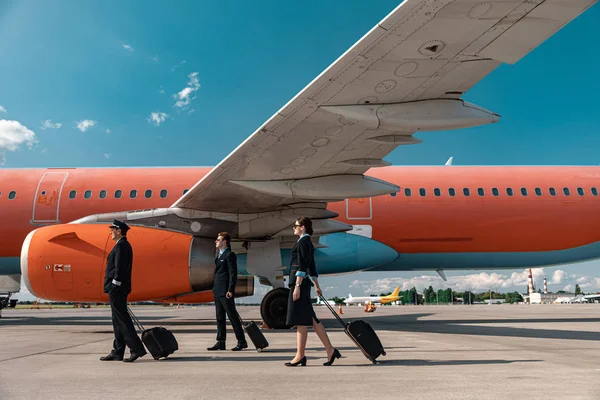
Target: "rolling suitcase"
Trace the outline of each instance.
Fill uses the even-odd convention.
[[[337,314],[333,308],[323,296],[319,296],[325,305],[327,305],[329,309],[341,324],[344,328],[344,331],[363,353],[373,364],[377,363],[376,359],[381,355],[385,356],[386,353],[382,344],[376,333],[368,323],[362,320],[358,320],[347,323]]]
[[[247,335],[249,336],[257,351],[258,352],[262,352],[263,349],[269,346],[269,344],[266,338],[257,325],[253,320],[247,324],[245,324],[240,315],[240,321]]]
[[[148,329],[144,329],[144,328],[132,311],[128,307],[129,314],[131,315],[132,319],[137,326],[141,333],[141,339],[143,343],[149,351],[154,359],[157,360],[161,358],[165,358],[174,353],[178,348],[178,343],[173,334],[168,329],[161,327],[156,327]]]

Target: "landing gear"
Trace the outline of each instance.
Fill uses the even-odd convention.
[[[289,290],[288,288],[276,288],[267,293],[262,300],[260,310],[263,321],[270,327],[274,329],[289,329],[291,326],[286,325],[287,309]]]
[[[6,308],[8,306],[9,302],[10,296],[6,296],[8,297],[0,297],[0,319],[2,316],[2,309]]]

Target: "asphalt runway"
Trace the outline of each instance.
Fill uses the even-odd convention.
[[[260,353],[251,348],[240,352],[230,352],[236,339],[228,326],[228,351],[209,352],[205,349],[215,343],[214,308],[210,306],[175,308],[156,306],[141,306],[132,308],[146,327],[161,326],[171,329],[178,339],[180,350],[166,360],[155,361],[148,355],[131,364],[120,362],[100,362],[98,358],[110,352],[113,337],[109,308],[32,310],[6,309],[0,321],[0,399],[252,399],[388,399],[506,399],[511,398],[600,399],[600,304],[576,305],[504,305],[379,307],[375,313],[364,313],[361,307],[344,307],[344,319],[366,319],[377,331],[387,352],[377,365],[371,364],[347,337],[326,308],[316,306],[317,316],[322,317],[333,343],[344,356],[331,367],[321,366],[327,358],[316,335],[309,331],[306,367],[289,368],[282,365],[294,357],[296,341],[295,331],[263,331],[270,343],[269,348]],[[259,319],[259,307],[239,306],[239,312],[245,320]]]

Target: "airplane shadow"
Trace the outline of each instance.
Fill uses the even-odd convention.
[[[525,319],[516,318],[506,319],[432,320],[421,319],[433,314],[428,314],[386,315],[361,318],[370,323],[376,331],[381,330],[417,333],[433,333],[459,335],[492,336],[546,339],[580,340],[595,341],[600,340],[600,333],[591,331],[548,329],[530,327],[524,328],[510,326],[488,326],[482,324],[492,324],[505,325],[551,323],[568,325],[575,323],[600,323],[600,318],[559,318]],[[334,318],[323,321],[327,329],[332,331],[343,330]]]
[[[456,319],[428,320],[423,318],[436,314],[432,313],[415,313],[400,315],[367,315],[356,318],[346,318],[347,322],[357,319],[361,319],[370,323],[376,331],[387,331],[421,333],[433,333],[457,335],[514,337],[525,338],[575,340],[600,341],[600,333],[591,331],[553,329],[545,328],[535,328],[535,324],[546,323],[558,324],[565,326],[575,323],[600,323],[600,317],[584,318],[580,317],[572,318],[546,318],[534,319],[520,318],[498,319]],[[112,333],[111,320],[110,316],[54,316],[40,317],[18,316],[12,317],[7,315],[0,319],[0,328],[4,326],[19,325],[57,326],[72,325],[106,327],[95,333]],[[162,326],[177,334],[194,334],[215,333],[216,323],[214,319],[179,319],[172,315],[154,315],[138,317],[145,327]],[[344,331],[338,321],[332,317],[320,318],[328,331],[335,332]],[[294,328],[283,330],[263,330],[265,336],[296,333]],[[201,327],[206,325],[207,329],[185,329],[185,327]],[[527,324],[529,327],[513,327],[519,324]],[[484,324],[495,324],[501,326],[490,326]],[[231,330],[230,323],[227,330]]]

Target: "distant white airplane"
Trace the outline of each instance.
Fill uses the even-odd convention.
[[[319,298],[317,298],[316,306],[317,305],[325,305],[325,303]],[[336,306],[335,302],[332,300],[326,300],[328,304],[332,306],[332,307]]]
[[[369,303],[374,304],[387,304],[399,300],[400,296],[399,297],[400,288],[398,285],[395,289],[391,295],[385,296],[379,296],[357,297],[353,297],[350,293],[348,298],[344,300],[346,305],[355,304]]]

